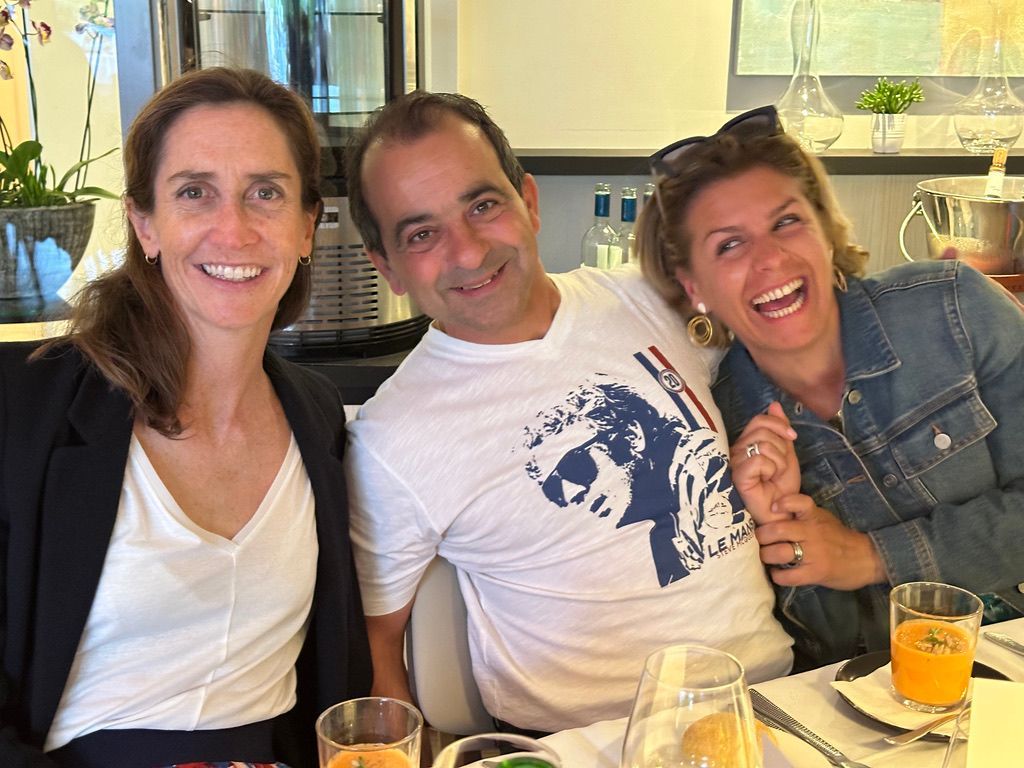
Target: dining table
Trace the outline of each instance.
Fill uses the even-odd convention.
[[[904,746],[891,746],[883,738],[899,733],[899,729],[885,725],[854,709],[831,685],[844,661],[815,669],[750,685],[850,758],[873,768],[940,768],[946,749],[946,739],[923,739]],[[555,733],[542,740],[558,753],[563,768],[618,768],[628,718],[622,718]],[[1024,657],[990,641],[979,635],[975,660],[1014,681],[1024,683]],[[982,627],[982,631],[1000,632],[1024,644],[1024,617]],[[824,755],[815,753],[808,765],[830,766]]]

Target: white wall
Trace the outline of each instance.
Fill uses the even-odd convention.
[[[733,5],[727,0],[494,0],[423,0],[432,60],[428,62],[426,87],[436,90],[458,90],[485,103],[517,148],[616,148],[653,150],[683,136],[712,132],[724,121]],[[906,147],[959,147],[949,117],[908,115]],[[835,148],[869,148],[870,116],[862,113],[846,115],[843,133]]]

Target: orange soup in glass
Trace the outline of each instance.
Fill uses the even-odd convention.
[[[403,752],[396,749],[380,749],[378,745],[368,745],[369,751],[359,751],[358,745],[349,751],[338,753],[333,756],[328,764],[328,768],[412,768],[408,758]]]
[[[908,707],[930,712],[942,712],[955,708],[963,702],[970,678],[982,608],[981,600],[965,590],[948,585],[930,582],[915,582],[894,587],[890,595],[892,682],[894,693]]]

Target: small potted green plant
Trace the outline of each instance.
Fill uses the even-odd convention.
[[[12,50],[17,36],[24,56],[33,138],[16,143],[0,114],[0,231],[5,235],[0,240],[0,322],[30,319],[44,310],[83,254],[91,234],[95,213],[95,201],[99,198],[117,199],[117,195],[87,183],[87,165],[116,151],[116,147],[99,155],[91,156],[91,115],[99,58],[104,43],[114,34],[110,0],[91,0],[82,6],[76,31],[91,38],[88,87],[84,100],[84,125],[78,160],[62,175],[44,161],[44,149],[39,137],[36,79],[29,46],[41,47],[49,41],[52,31],[48,23],[30,17],[31,0],[0,0],[0,54]],[[0,86],[7,86],[2,80],[17,83],[7,63],[0,57]]]
[[[873,112],[872,133],[872,150],[877,153],[898,153],[904,140],[906,110],[913,104],[924,100],[924,94],[918,79],[910,83],[904,80],[897,83],[882,75],[871,89],[863,91],[855,105],[858,109]]]

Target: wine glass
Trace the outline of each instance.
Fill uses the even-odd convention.
[[[659,650],[649,656],[639,683],[623,746],[620,768],[761,768],[761,753],[756,739],[753,714],[742,666],[733,655],[710,648],[692,645],[676,645]]]

